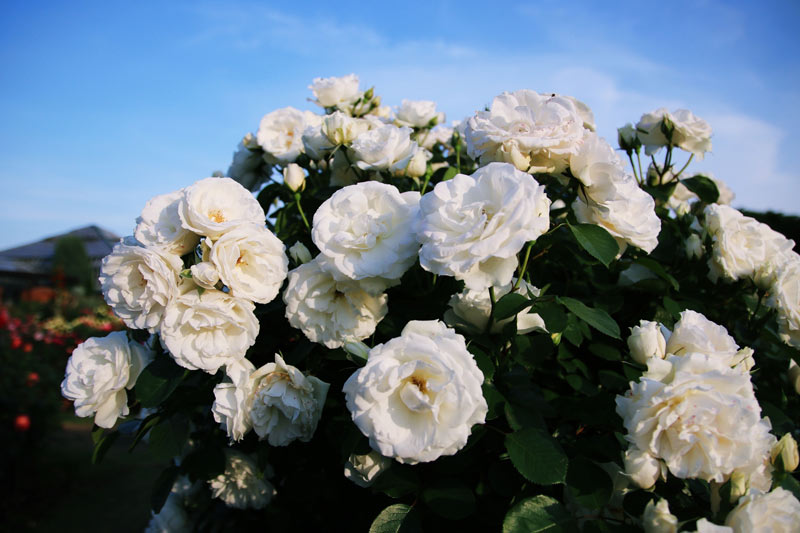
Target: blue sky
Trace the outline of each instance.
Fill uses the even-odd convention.
[[[800,214],[800,155],[793,134],[800,121],[800,40],[794,32],[800,21],[798,2],[554,2],[506,3],[491,8],[486,2],[397,2],[383,6],[366,2],[26,2],[5,0],[0,19],[0,225],[0,250],[92,223],[125,235],[131,233],[137,216],[149,197],[183,187],[227,167],[238,141],[268,112],[287,105],[314,110],[307,87],[313,78],[358,73],[364,89],[373,85],[385,104],[398,106],[403,98],[435,100],[451,121],[470,116],[500,93],[524,88],[573,95],[593,107],[600,133],[614,144],[616,128],[658,107],[686,107],[712,124],[714,151],[693,169],[708,171],[728,183],[737,195],[734,206]]]

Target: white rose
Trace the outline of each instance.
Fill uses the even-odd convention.
[[[645,147],[645,153],[652,156],[662,147],[668,145],[668,140],[661,128],[665,120],[674,128],[672,136],[672,144],[694,154],[702,159],[705,152],[711,151],[711,127],[706,121],[697,117],[690,111],[683,109],[679,109],[671,113],[666,108],[660,108],[652,112],[644,114],[636,126],[640,140]]]
[[[677,533],[678,527],[678,518],[670,513],[668,502],[666,499],[660,499],[656,505],[652,499],[646,506],[642,519],[644,529],[646,533]]]
[[[249,191],[230,178],[207,178],[197,182],[184,190],[183,198],[179,206],[179,213],[183,227],[193,232],[215,240],[227,231],[243,223],[250,223],[264,225],[265,221],[265,214],[262,207]]]
[[[693,352],[699,352],[719,358],[730,367],[739,350],[739,346],[729,334],[726,328],[711,321],[702,314],[691,310],[685,310],[680,313],[680,319],[675,323],[674,328],[667,343],[666,349],[667,353],[675,355],[682,355]]]
[[[367,338],[373,334],[377,325],[385,316],[388,311],[388,298],[385,294],[375,295],[364,290],[357,281],[347,280],[336,281],[330,271],[322,268],[319,256],[314,260],[303,264],[288,273],[288,286],[283,293],[283,299],[286,305],[286,316],[292,326],[301,330],[310,341],[323,344],[330,349],[340,347],[346,340],[359,340]]]
[[[531,90],[521,90],[513,93],[504,93],[494,98],[489,111],[481,111],[467,121],[465,132],[468,154],[482,165],[495,161],[513,162],[519,170],[531,172],[559,172],[565,168],[569,154],[574,153],[584,133],[584,120],[572,100],[559,95],[541,95]],[[509,158],[506,154],[510,154],[512,149],[519,151],[516,157]]]
[[[325,134],[323,130],[324,123],[310,125],[303,130],[301,138],[304,151],[310,158],[321,162],[329,156],[329,155],[336,147]]]
[[[655,204],[653,198],[640,188],[633,177],[615,169],[612,173],[602,175],[595,173],[592,178],[598,185],[583,188],[571,206],[579,222],[599,225],[608,231],[617,241],[622,253],[627,245],[635,246],[648,253],[652,252],[658,244],[658,237],[661,227],[661,222],[655,211]],[[611,170],[610,166],[604,170]]]
[[[397,281],[415,263],[418,247],[413,228],[419,209],[419,193],[411,191],[400,193],[395,186],[371,181],[348,186],[337,191],[319,207],[313,218],[312,239],[321,252],[342,276],[355,280],[378,277]]]
[[[341,187],[354,184],[359,181],[359,177],[354,168],[349,164],[348,157],[342,150],[338,150],[334,155],[330,164],[331,173],[330,184],[331,187]]]
[[[220,384],[216,385],[213,391],[215,398],[211,408],[214,419],[225,429],[228,436],[235,441],[240,441],[252,428],[248,404],[249,396],[249,379],[255,368],[248,359],[243,358],[226,366],[226,377]]]
[[[220,278],[217,269],[214,264],[208,261],[203,261],[190,267],[190,271],[192,275],[192,280],[199,286],[205,289],[214,289]]]
[[[241,452],[229,448],[225,450],[226,464],[224,472],[213,479],[209,480],[212,497],[221,499],[227,506],[239,509],[262,509],[270,502],[276,491],[270,482],[264,479],[263,475],[258,472],[256,463],[253,459]]]
[[[305,376],[298,368],[286,364],[279,354],[275,354],[275,362],[266,364],[254,372],[249,378],[247,408],[254,430],[262,440],[266,438],[271,446],[286,446],[295,440],[306,442],[310,441],[318,424],[330,385],[313,376]]]
[[[640,320],[640,324],[631,328],[631,335],[628,337],[627,344],[631,352],[632,358],[639,364],[646,365],[649,358],[654,357],[664,358],[666,354],[666,341],[661,331],[661,327],[659,323],[645,320]]]
[[[601,137],[592,132],[585,132],[582,141],[573,154],[569,158],[569,167],[572,174],[584,185],[588,187],[606,185],[607,179],[603,176],[624,171],[623,163],[611,145]]]
[[[213,374],[222,366],[243,358],[248,348],[253,345],[259,330],[259,324],[253,312],[255,305],[250,301],[234,297],[218,290],[206,290],[201,294],[192,282],[184,282],[180,288],[180,294],[171,301],[166,310],[160,332],[162,341],[178,365],[191,370],[200,369]]]
[[[140,216],[136,220],[137,225],[134,231],[134,235],[137,241],[146,247],[160,248],[166,252],[180,256],[189,252],[199,243],[199,236],[182,227],[178,211],[178,207],[183,194],[183,190],[157,196],[148,201]]]
[[[316,99],[315,103],[325,108],[337,107],[343,109],[357,100],[361,94],[359,91],[359,78],[354,73],[341,77],[315,78],[312,83],[308,88],[311,89]]]
[[[233,159],[225,175],[235,180],[248,190],[254,192],[258,191],[268,178],[272,172],[272,167],[268,164],[264,158],[264,153],[253,134],[247,133],[234,152]]]
[[[230,290],[233,296],[244,298],[260,303],[268,303],[276,297],[288,271],[288,260],[283,243],[263,225],[243,224],[226,233],[211,245],[210,260],[215,265],[221,280]]]
[[[779,330],[780,336],[784,342],[796,348],[800,348],[800,259],[793,253],[793,259],[785,263],[771,288],[772,296],[769,302],[771,306],[777,309]]]
[[[61,392],[64,397],[74,402],[76,415],[80,417],[95,415],[94,423],[99,427],[108,428],[113,427],[118,417],[125,416],[129,413],[126,389],[132,389],[141,371],[152,359],[152,353],[141,345],[133,341],[129,341],[125,332],[119,331],[102,338],[89,338],[75,349],[68,360],[65,377],[61,384]]]
[[[99,280],[105,300],[128,327],[135,329],[146,329],[152,333],[159,328],[166,307],[177,293],[178,276],[183,266],[179,256],[140,246],[131,239],[126,239],[115,245],[111,253],[102,260]]]
[[[291,107],[287,107],[270,112],[262,118],[257,134],[257,139],[265,154],[267,161],[273,164],[285,164],[293,162],[300,154],[304,152],[303,135],[307,128],[314,126],[318,127],[321,123],[322,117],[309,111],[301,111]]]
[[[302,243],[298,241],[294,245],[289,248],[288,252],[294,263],[299,265],[308,262],[312,259],[311,254],[307,247]]]
[[[430,126],[442,123],[446,120],[444,112],[437,112],[435,102],[431,101],[412,101],[404,99],[396,114],[395,121],[400,126],[408,126],[414,128],[426,128]]]
[[[517,254],[528,241],[535,240],[548,230],[550,201],[544,192],[544,188],[531,177],[504,163],[492,163],[477,170],[471,177],[460,173],[450,180],[440,183],[420,201],[420,222],[416,235],[423,247],[419,251],[420,263],[424,269],[439,274],[452,276],[464,281],[469,288],[474,289],[505,285],[509,283],[517,266]]]
[[[396,174],[405,170],[412,157],[417,151],[417,143],[411,140],[411,128],[406,127],[400,128],[389,124],[371,129],[361,134],[353,140],[351,147],[352,153],[355,160],[354,165],[363,170],[386,170]]]
[[[412,157],[407,166],[405,173],[408,177],[417,178],[424,176],[427,170],[427,162],[430,156],[430,155],[426,150],[418,149]]]
[[[768,531],[772,533],[796,533],[800,522],[800,501],[790,492],[780,486],[768,493],[752,490],[740,500],[738,504],[728,515],[725,521],[725,525],[733,528],[734,533],[746,533],[760,531]]]
[[[358,136],[382,124],[365,119],[355,118],[339,111],[337,111],[332,114],[326,116],[323,120],[321,127],[322,132],[333,146],[348,144],[352,143]]]
[[[390,467],[391,463],[391,459],[385,457],[375,451],[372,451],[367,454],[361,455],[351,454],[344,466],[344,473],[345,477],[360,487],[368,487],[372,485],[380,474]]]
[[[454,294],[449,301],[450,309],[445,312],[445,320],[452,325],[459,319],[474,327],[477,331],[481,332],[485,330],[491,315],[492,304],[488,288],[477,290],[466,288],[460,293]],[[534,331],[547,331],[543,320],[537,313],[530,313],[525,310],[516,315],[517,334],[524,334]],[[535,297],[540,294],[540,289],[523,280],[514,292],[528,298],[529,292]],[[499,287],[495,287],[495,298],[499,299],[510,292],[517,278],[513,278],[509,284]],[[494,322],[492,332],[497,333],[501,331],[504,325],[510,322],[512,318]]]
[[[662,462],[648,453],[642,451],[634,447],[632,447],[625,451],[624,462],[624,469],[625,473],[633,482],[637,486],[644,489],[649,489],[655,485],[659,478],[666,479],[666,467]]]
[[[402,463],[430,462],[441,456],[454,454],[465,445],[474,424],[484,423],[488,407],[481,390],[483,375],[466,347],[464,338],[438,321],[411,321],[406,325],[400,336],[373,348],[365,366],[356,371],[345,383],[343,389],[354,422],[369,440],[373,449]]]
[[[579,116],[583,122],[583,127],[587,130],[594,132],[596,129],[594,114],[589,106],[583,102],[572,96],[564,95],[559,95],[562,97],[572,102]]]
[[[694,478],[722,482],[735,470],[750,468],[767,458],[773,438],[769,432],[769,423],[760,417],[760,406],[755,398],[749,374],[732,369],[717,357],[699,353],[689,353],[682,356],[670,355],[665,359],[652,358],[648,360],[648,369],[624,396],[617,396],[617,410],[628,432],[626,439],[636,448],[664,461],[672,474],[680,478]]]
[[[417,139],[418,144],[427,150],[432,150],[437,143],[442,145],[448,149],[452,149],[451,144],[452,138],[454,134],[454,129],[440,124],[429,130],[419,133]]]
[[[763,287],[769,286],[785,263],[790,260],[794,243],[768,226],[750,217],[745,216],[737,210],[725,205],[711,204],[705,208],[704,214],[705,226],[713,241],[713,256],[709,259],[712,281],[720,274],[729,279],[750,278]]]

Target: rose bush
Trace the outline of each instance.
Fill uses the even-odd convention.
[[[95,431],[99,457],[118,433],[131,433],[134,447],[144,440],[166,467],[153,492],[153,526],[214,530],[505,531],[738,531],[772,517],[777,524],[799,524],[797,479],[798,343],[800,336],[800,262],[792,241],[729,206],[733,196],[722,180],[688,171],[692,159],[711,150],[711,127],[691,112],[658,110],[619,130],[619,153],[598,134],[590,107],[571,96],[520,90],[496,96],[487,110],[448,126],[434,101],[405,101],[393,109],[353,76],[315,79],[310,87],[318,112],[286,108],[269,112],[237,148],[226,177],[206,178],[147,203],[133,236],[120,243],[103,266],[104,296],[131,330],[114,338],[151,350],[152,363],[133,373],[110,357],[81,365],[83,351],[110,341],[93,340],[71,360],[67,380],[84,416],[102,408],[122,420]],[[173,487],[184,475],[193,489],[178,494]],[[642,151],[653,158],[642,167]]]

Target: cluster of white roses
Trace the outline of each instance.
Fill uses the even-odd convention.
[[[710,278],[715,282],[720,278],[727,280],[749,279],[769,293],[767,304],[777,310],[781,337],[786,343],[800,348],[800,255],[793,251],[795,243],[769,227],[729,206],[713,204],[705,207],[703,228],[712,241],[712,253],[708,261]]]
[[[762,418],[749,373],[754,365],[752,348],[740,348],[724,328],[695,311],[683,311],[672,332],[659,323],[643,320],[632,329],[628,342],[632,358],[639,363],[647,365],[647,370],[624,396],[616,396],[617,410],[628,432],[629,447],[625,455],[625,472],[641,488],[651,488],[659,478],[666,478],[667,471],[679,478],[695,478],[718,483],[736,479],[739,488],[732,493],[737,498],[750,489],[766,494],[772,485],[773,463],[777,455],[782,455],[784,469],[790,471],[797,467],[797,447],[789,433],[779,442],[770,432],[771,426],[767,418]],[[645,520],[658,510],[652,506],[645,514]]]

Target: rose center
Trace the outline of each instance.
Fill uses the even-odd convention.
[[[422,378],[416,375],[412,375],[408,380],[419,389],[421,393],[427,393],[427,384],[424,378]]]
[[[208,218],[212,221],[216,223],[222,223],[226,221],[226,220],[223,214],[220,210],[213,210],[208,213]]]

